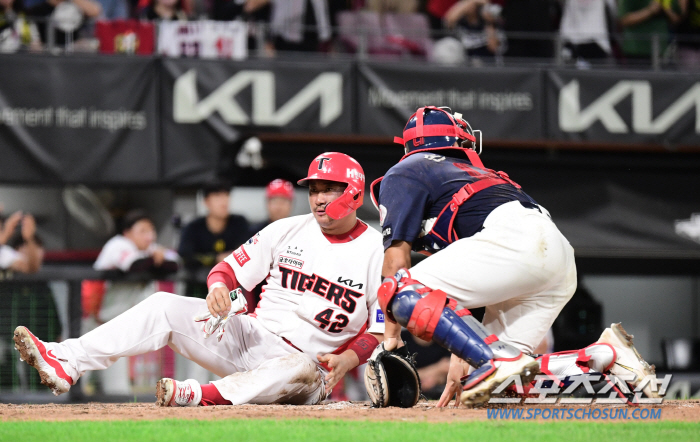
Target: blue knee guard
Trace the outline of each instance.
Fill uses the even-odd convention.
[[[478,368],[494,357],[492,350],[484,341],[479,334],[466,323],[450,308],[445,307],[433,332],[432,341],[447,349],[447,350],[468,362],[473,367]],[[391,311],[396,321],[403,326],[407,326],[413,314],[417,302],[423,297],[415,291],[406,290],[397,293],[391,303]]]

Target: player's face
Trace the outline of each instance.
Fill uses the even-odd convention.
[[[229,214],[229,199],[230,195],[229,192],[215,192],[210,194],[205,198],[204,203],[208,210],[210,215],[216,218],[227,218]]]
[[[145,250],[156,240],[156,232],[155,228],[151,222],[147,220],[140,220],[133,225],[130,229],[124,232],[124,236],[132,241],[136,245],[139,250]]]
[[[292,201],[284,197],[272,197],[267,200],[267,208],[270,220],[274,222],[275,221],[288,217],[290,215],[292,207]]]
[[[354,216],[349,216],[336,220],[327,215],[325,209],[327,205],[342,195],[347,185],[346,183],[322,180],[309,180],[309,201],[312,212],[317,222],[325,233],[334,234],[341,234],[350,230],[354,225],[356,221]],[[344,230],[349,225],[346,230]]]

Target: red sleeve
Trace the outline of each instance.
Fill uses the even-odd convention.
[[[207,287],[210,287],[213,283],[218,282],[223,282],[230,291],[240,286],[235,276],[235,274],[232,268],[229,264],[224,261],[221,261],[213,267],[209,274],[207,278]]]
[[[379,343],[377,338],[370,334],[366,333],[360,335],[354,339],[347,349],[352,350],[357,354],[359,360],[359,365],[366,363],[372,353]]]

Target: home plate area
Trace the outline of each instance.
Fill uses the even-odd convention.
[[[437,401],[421,401],[415,407],[407,409],[391,407],[378,409],[370,407],[369,402],[327,402],[314,406],[270,405],[255,405],[167,408],[141,403],[109,404],[100,403],[28,405],[0,404],[0,420],[5,421],[129,420],[182,419],[325,419],[392,421],[399,420],[421,422],[456,422],[476,420],[507,419],[539,420],[575,420],[573,416],[566,419],[567,414],[598,422],[617,422],[657,416],[654,420],[700,422],[700,400],[687,400],[669,400],[659,405],[632,407],[624,405],[522,405],[493,408],[436,408]],[[603,415],[617,418],[602,418]],[[503,414],[509,410],[511,414]]]

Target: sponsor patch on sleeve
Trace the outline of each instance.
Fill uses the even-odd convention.
[[[381,309],[377,309],[376,312],[376,322],[379,323],[385,323],[384,314]]]
[[[254,245],[258,243],[259,239],[260,233],[258,232],[247,241],[246,240],[246,244],[250,245]]]
[[[250,259],[243,246],[240,246],[238,249],[234,250],[233,255],[234,259],[235,259],[239,266],[243,267]]]

